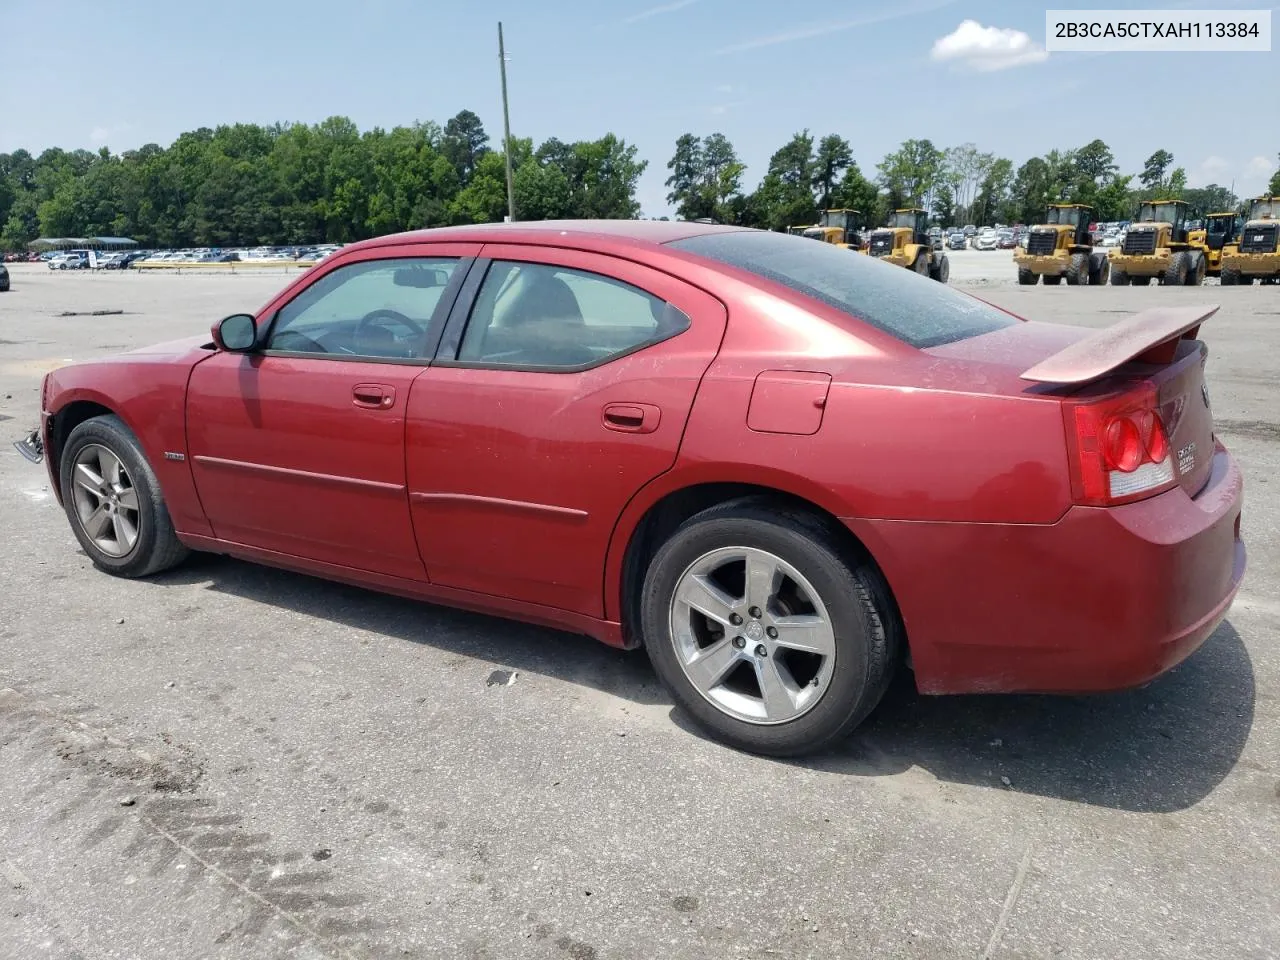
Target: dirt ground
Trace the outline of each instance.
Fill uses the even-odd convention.
[[[1246,471],[1245,533],[1251,566],[1231,616],[1195,657],[1143,690],[1091,698],[999,697],[919,698],[904,677],[867,725],[836,753],[799,763],[744,756],[697,736],[674,711],[644,659],[551,631],[406,601],[212,556],[146,582],[117,581],[92,569],[51,496],[43,468],[0,453],[0,958],[545,958],[555,960],[750,958],[1271,958],[1280,956],[1280,439],[1280,287],[1017,288],[1007,252],[952,254],[952,283],[1028,317],[1100,327],[1152,304],[1220,302],[1223,310],[1203,327],[1217,429]],[[222,315],[257,308],[289,278],[279,272],[229,275],[55,274],[37,265],[15,266],[12,292],[0,295],[0,439],[16,439],[37,422],[40,376],[52,366],[203,331]],[[494,670],[511,671],[512,682],[489,685]]]

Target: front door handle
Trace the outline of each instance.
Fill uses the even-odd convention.
[[[359,407],[378,409],[388,409],[395,404],[395,389],[389,385],[372,383],[362,383],[355,385],[352,389],[353,404]]]
[[[641,403],[610,403],[603,409],[602,420],[605,428],[619,432],[638,433],[653,433],[660,423],[661,411],[657,406]]]

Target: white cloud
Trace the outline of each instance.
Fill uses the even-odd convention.
[[[1229,160],[1217,155],[1210,155],[1188,172],[1188,185],[1192,187],[1200,187],[1215,183],[1222,185],[1223,179],[1230,181],[1230,174],[1233,165]]]
[[[97,144],[104,143],[109,139],[110,133],[109,129],[101,126],[97,126],[90,131],[89,138],[90,142]]]
[[[728,84],[721,84],[716,87],[716,92],[725,93],[731,93],[733,89],[732,85]]]
[[[698,0],[674,0],[667,3],[644,10],[623,19],[624,24],[636,23],[652,17],[674,12],[689,6]]]
[[[957,62],[980,72],[991,72],[1043,61],[1048,58],[1048,52],[1025,33],[1019,30],[984,26],[974,20],[966,19],[951,33],[937,40],[931,49],[931,59],[941,62]]]
[[[900,6],[867,16],[841,21],[804,24],[791,30],[752,39],[718,49],[714,52],[716,56],[753,50],[785,43],[817,37],[933,11],[952,4],[956,0],[933,0],[926,3]]]
[[[1275,161],[1270,158],[1259,155],[1252,158],[1246,163],[1244,170],[1244,176],[1251,178],[1268,176],[1275,170]]]

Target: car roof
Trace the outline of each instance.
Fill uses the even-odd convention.
[[[346,246],[342,252],[381,246],[444,241],[490,243],[531,243],[572,246],[585,241],[607,245],[658,245],[710,233],[739,232],[747,228],[690,221],[622,220],[548,220],[510,223],[490,223],[434,228],[382,236]]]

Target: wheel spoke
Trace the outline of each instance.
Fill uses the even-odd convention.
[[[121,550],[127,550],[132,547],[137,535],[136,526],[126,517],[118,511],[111,515],[111,520],[116,540]]]
[[[740,659],[739,653],[727,637],[699,653],[697,658],[686,664],[687,675],[700,690],[708,691],[720,683]]]
[[[75,483],[89,492],[96,497],[101,498],[100,490],[104,481],[102,477],[97,474],[85,463],[81,462],[76,464],[74,475]]]
[[[101,539],[106,533],[111,524],[111,516],[101,504],[87,517],[83,521],[83,526],[86,533],[93,539]]]
[[[831,627],[823,617],[809,615],[798,615],[774,618],[772,622],[778,633],[775,644],[789,649],[824,656],[834,655],[834,635]]]
[[[768,605],[775,592],[777,567],[771,559],[750,552],[746,558],[745,583],[745,599],[749,605],[764,610],[768,609]]]
[[[682,584],[679,591],[679,599],[686,603],[693,609],[713,620],[728,626],[733,607],[737,602],[719,588],[705,576],[689,576]]]
[[[755,670],[767,717],[771,720],[783,719],[793,714],[796,709],[796,696],[792,693],[790,681],[775,658],[755,660]]]
[[[139,510],[138,496],[135,488],[130,487],[121,491],[118,497],[118,502],[121,507],[135,511]]]
[[[106,482],[112,485],[119,485],[121,472],[121,463],[115,455],[102,448],[99,454],[99,464]]]

